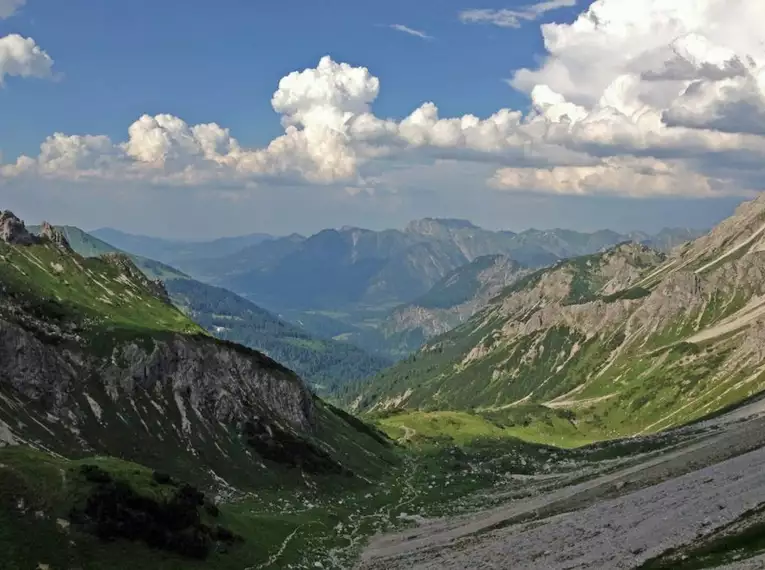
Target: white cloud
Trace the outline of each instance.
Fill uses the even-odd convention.
[[[10,17],[16,13],[26,2],[26,0],[0,0],[0,19],[5,19]]]
[[[5,76],[36,77],[49,77],[52,71],[53,61],[49,55],[39,47],[32,38],[25,38],[17,34],[11,34],[0,38],[0,86],[4,81]]]
[[[505,9],[476,9],[466,10],[459,13],[459,18],[463,23],[478,24],[489,24],[501,27],[510,28],[519,28],[522,21],[533,21],[538,19],[548,12],[566,7],[572,7],[576,5],[577,0],[549,0],[539,3],[525,6],[517,10]]]
[[[405,25],[401,24],[394,24],[389,26],[391,29],[413,36],[423,39],[428,40],[434,39],[433,36],[429,35],[423,31],[411,28]]]
[[[729,133],[747,133],[765,136],[765,68],[758,69],[744,69],[740,75],[732,77],[714,78],[701,78],[692,82],[664,113],[663,118],[668,125],[714,130]]]
[[[765,19],[765,3],[723,0],[597,0],[571,24],[549,24],[542,27],[547,54],[537,69],[517,71],[511,84],[529,94],[531,111],[501,109],[490,116],[441,117],[436,103],[426,102],[400,121],[376,116],[372,108],[381,90],[380,81],[367,68],[322,58],[316,67],[290,73],[281,80],[271,102],[284,127],[284,132],[263,148],[244,148],[225,127],[215,124],[191,125],[172,115],[143,116],[128,128],[125,142],[114,142],[105,137],[56,135],[45,141],[37,158],[24,157],[2,169],[3,176],[96,177],[178,184],[252,185],[256,181],[333,185],[349,195],[362,188],[371,193],[383,170],[399,165],[435,164],[441,159],[493,166],[497,173],[489,181],[494,188],[570,195],[597,194],[632,196],[700,196],[747,195],[762,186],[765,154],[765,35],[759,23]],[[552,9],[549,1],[536,11]]]
[[[650,80],[650,75],[680,61],[691,70],[691,78],[696,77],[699,69],[709,65],[722,65],[726,59],[736,55],[745,60],[751,57],[761,62],[765,52],[764,35],[760,23],[765,16],[765,3],[747,0],[643,0],[636,2],[629,0],[597,0],[571,24],[544,24],[542,30],[545,46],[549,54],[540,68],[535,70],[523,69],[515,73],[511,83],[518,89],[529,91],[538,85],[546,85],[566,98],[579,103],[594,104],[609,85],[623,75],[649,76],[641,94],[652,98],[652,102],[660,105],[676,95],[678,85],[671,81]]]
[[[507,168],[498,170],[490,182],[496,189],[564,195],[623,195],[636,197],[678,196],[711,197],[726,194],[725,181],[712,179],[689,170],[682,163],[661,161],[651,158],[611,157],[594,166],[561,166],[548,169],[520,168]]]

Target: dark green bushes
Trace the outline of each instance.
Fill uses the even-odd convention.
[[[218,515],[218,509],[205,500],[204,494],[193,486],[186,484],[180,484],[170,498],[164,500],[137,492],[127,481],[114,480],[109,473],[97,466],[85,465],[81,469],[84,478],[95,485],[87,497],[83,506],[73,508],[70,515],[73,522],[105,541],[124,540],[144,542],[150,547],[176,553],[188,558],[205,559],[217,543],[232,544],[242,539],[220,525],[211,526],[203,522],[199,507],[205,507],[204,511],[215,519]],[[155,472],[152,481],[167,485],[173,484],[170,476]]]

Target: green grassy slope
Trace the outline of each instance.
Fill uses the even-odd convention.
[[[49,243],[19,247],[0,242],[0,277],[5,295],[24,309],[40,317],[59,322],[64,326],[81,328],[90,343],[102,343],[107,339],[123,334],[134,335],[165,332],[191,334],[202,334],[203,330],[180,311],[154,294],[146,277],[136,270],[131,273],[132,262],[125,256],[113,254],[105,258],[83,258]]]
[[[296,372],[313,386],[320,394],[330,393],[349,381],[373,375],[390,365],[390,361],[384,358],[370,355],[352,344],[314,336],[304,330],[281,319],[229,291],[188,279],[182,280],[168,281],[166,285],[172,301],[208,331],[218,337],[245,345],[263,352]]]
[[[72,249],[83,257],[98,257],[110,253],[126,253],[118,248],[74,226],[57,226],[56,229],[62,232]],[[126,254],[145,275],[151,279],[160,279],[164,281],[175,279],[189,279],[189,277],[180,271],[164,263],[135,254]],[[39,234],[42,226],[29,226],[28,230],[34,234]]]
[[[280,546],[291,541],[306,523],[326,525],[329,511],[303,516],[298,503],[280,513],[281,506],[298,496],[307,502],[323,495],[368,494],[374,482],[391,475],[401,463],[390,442],[376,430],[313,396],[290,370],[251,349],[213,338],[163,296],[163,290],[145,277],[124,253],[87,259],[43,237],[30,246],[0,242],[0,486],[0,543],[4,568],[178,568],[242,568],[248,565],[281,566]],[[297,560],[315,553],[306,543],[306,550],[287,556]]]
[[[152,259],[130,254],[130,258],[148,278],[162,280],[173,303],[213,336],[241,344],[262,352],[293,370],[322,393],[329,393],[345,382],[373,375],[389,365],[390,361],[383,357],[370,355],[351,344],[311,335],[304,330],[281,319],[250,302],[226,290],[196,281],[174,268]],[[85,257],[96,257],[108,253],[120,253],[117,248],[73,226],[61,226],[60,230],[65,234],[73,250]],[[37,234],[40,228],[34,225],[29,230]]]
[[[467,323],[429,342],[420,352],[379,375],[375,380],[349,389],[344,401],[360,410],[456,410],[481,415],[511,414],[529,404],[558,415],[564,420],[554,431],[533,415],[509,425],[524,429],[527,438],[552,442],[557,436],[583,442],[659,430],[688,422],[765,390],[765,367],[760,346],[764,264],[761,238],[765,206],[759,199],[706,237],[677,251],[665,262],[661,256],[634,252],[635,246],[622,246],[606,253],[572,259],[519,280]]]

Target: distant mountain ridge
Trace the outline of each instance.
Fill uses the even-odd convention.
[[[368,352],[395,358],[404,357],[432,334],[463,320],[488,300],[487,294],[492,288],[483,289],[476,300],[440,313],[440,317],[424,315],[433,322],[423,329],[411,318],[401,319],[397,308],[413,304],[444,279],[463,266],[469,274],[469,265],[481,257],[497,255],[530,269],[552,265],[562,259],[595,253],[622,242],[636,241],[666,250],[700,233],[686,229],[667,229],[655,235],[644,233],[621,234],[608,230],[586,233],[569,230],[528,230],[521,232],[485,230],[466,220],[425,218],[410,222],[405,228],[376,231],[349,226],[338,229],[326,229],[308,237],[293,235],[262,240],[231,253],[211,255],[217,249],[197,244],[197,250],[172,251],[177,260],[170,265],[202,282],[229,290],[272,312],[303,326],[317,337],[342,340],[361,347]],[[131,243],[126,243],[126,250],[137,254],[146,249],[130,249]]]
[[[587,440],[655,431],[685,423],[758,394],[765,386],[765,194],[739,207],[735,214],[706,235],[672,250],[669,256],[641,244],[625,243],[600,253],[565,260],[519,278],[462,325],[429,341],[419,352],[347,395],[348,401],[365,410],[463,410],[495,417],[511,417],[527,426],[555,415],[557,420]]]
[[[265,241],[220,258],[188,260],[178,265],[181,269],[202,280],[233,290],[273,310],[304,308],[336,309],[356,305],[392,305],[409,302],[422,295],[452,271],[483,256],[500,254],[531,268],[545,266],[564,258],[593,253],[621,242],[637,239],[642,243],[664,247],[698,234],[692,230],[664,230],[659,239],[646,234],[625,235],[607,230],[591,233],[584,233],[567,230],[529,230],[519,233],[485,230],[465,220],[427,218],[411,222],[404,230],[375,231],[349,227],[324,230],[309,237],[293,236]]]
[[[88,232],[88,234],[119,249],[168,264],[173,265],[184,259],[195,258],[215,257],[229,255],[247,247],[273,239],[271,235],[263,233],[255,233],[241,236],[220,238],[204,241],[174,240],[132,234],[111,228],[101,228]]]
[[[344,382],[372,375],[390,365],[390,361],[379,356],[370,355],[353,345],[315,336],[297,326],[288,323],[278,317],[229,291],[202,283],[167,265],[141,256],[131,255],[133,261],[149,278],[162,280],[172,302],[206,330],[219,338],[232,341],[260,351],[296,372],[320,391],[339,385]],[[122,252],[118,248],[73,226],[56,227],[68,240],[73,250],[84,257],[95,257]],[[39,233],[41,226],[29,226],[31,233]]]

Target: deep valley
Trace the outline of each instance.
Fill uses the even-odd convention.
[[[188,568],[255,569],[446,568],[491,567],[513,555],[512,568],[616,568],[665,568],[682,559],[683,568],[705,568],[765,554],[765,543],[760,541],[762,417],[757,337],[761,258],[758,239],[765,205],[760,198],[707,235],[667,253],[628,240],[579,256],[550,259],[551,265],[533,268],[497,251],[445,273],[430,290],[382,316],[376,335],[395,323],[421,331],[398,337],[399,364],[349,343],[353,336],[317,334],[291,323],[224,288],[199,282],[171,265],[121,249],[73,227],[27,227],[8,211],[0,216],[3,298],[0,308],[0,507],[0,541],[8,568]],[[681,502],[694,505],[667,530],[661,517]]]

